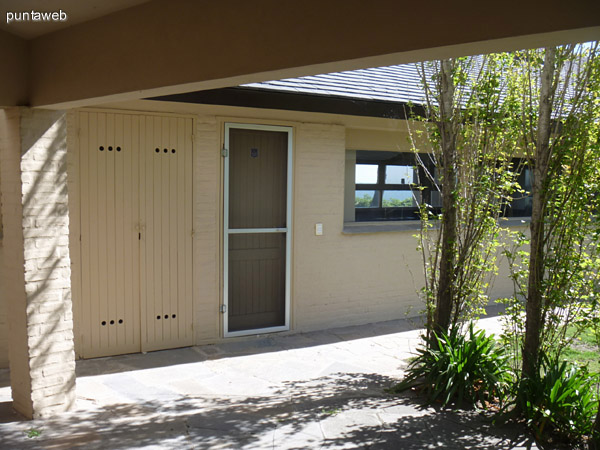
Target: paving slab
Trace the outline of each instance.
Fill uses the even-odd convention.
[[[411,393],[392,397],[384,390],[401,379],[408,360],[418,346],[420,330],[414,328],[414,321],[400,320],[310,333],[273,335],[242,339],[199,347],[105,358],[77,362],[77,402],[75,410],[42,420],[26,421],[11,409],[8,370],[0,370],[0,448],[15,449],[257,449],[498,449],[538,448],[521,429],[493,425],[485,414],[444,411],[425,405]],[[480,326],[489,330],[499,330],[495,317],[481,322]]]

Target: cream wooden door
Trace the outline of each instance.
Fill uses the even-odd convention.
[[[192,124],[192,119],[172,117],[147,116],[141,130],[141,187],[140,192],[141,244],[141,310],[142,350],[147,351],[192,345]]]
[[[139,134],[140,120],[138,116],[83,112],[79,114],[80,140],[81,232],[81,284],[80,315],[81,349],[83,357],[94,357],[140,351],[139,238],[137,227],[139,219]]]
[[[192,253],[191,198],[192,119],[187,118],[150,116],[82,111],[79,115],[80,141],[81,230],[81,271],[80,326],[81,352],[83,357],[94,357],[192,345]]]

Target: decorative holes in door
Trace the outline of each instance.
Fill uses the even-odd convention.
[[[110,321],[103,320],[101,323],[102,326],[106,326],[108,324],[113,325],[117,323],[118,321],[118,324],[123,324],[124,322],[124,320],[123,319],[119,319],[117,322],[115,319],[111,319]]]
[[[173,319],[174,319],[178,316],[175,314],[170,314],[172,315],[166,314],[164,316],[158,315],[156,317],[157,320],[165,319],[165,320],[170,318]]]
[[[122,147],[121,146],[117,146],[116,149],[117,152],[121,152],[122,151]],[[99,146],[99,151],[101,151],[101,152],[105,150],[105,147],[103,146]],[[113,151],[113,146],[108,146],[108,151]]]
[[[170,152],[168,148],[164,148],[163,147],[162,152],[167,155],[170,153],[171,154],[176,154],[177,150],[175,148],[171,148]],[[155,148],[155,153],[159,154],[161,153],[161,149],[159,148]],[[118,149],[117,151],[119,151]]]

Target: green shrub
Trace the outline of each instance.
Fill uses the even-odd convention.
[[[513,377],[508,365],[508,356],[504,348],[497,343],[493,335],[486,335],[483,330],[475,331],[471,322],[466,333],[462,335],[456,327],[448,334],[435,335],[417,350],[418,355],[409,365],[405,379],[389,391],[398,393],[412,387],[422,391],[430,402],[438,402],[445,406],[453,401],[460,407],[464,403],[469,406],[476,406],[478,403],[485,408],[488,402],[499,402],[511,384]]]
[[[521,411],[528,424],[532,428],[538,439],[542,438],[544,432],[553,432],[566,439],[573,440],[591,434],[593,428],[595,416],[598,409],[598,400],[596,396],[596,390],[597,376],[591,376],[585,367],[579,367],[566,361],[559,362],[550,360],[546,355],[541,355],[540,373],[534,378],[525,378],[520,382],[521,395],[521,403],[516,405]]]

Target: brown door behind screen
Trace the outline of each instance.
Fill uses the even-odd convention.
[[[238,129],[231,128],[230,132],[229,149],[229,238],[228,271],[228,332],[266,328],[285,325],[285,312],[286,232],[251,232],[252,229],[286,228],[287,150],[287,133],[270,131]],[[242,233],[235,233],[236,229],[247,229]]]

